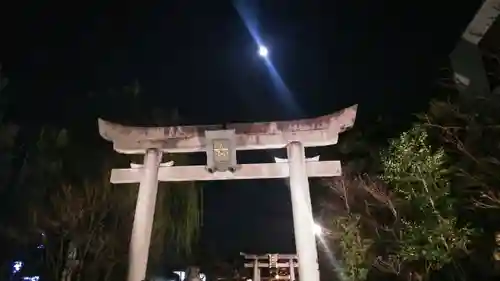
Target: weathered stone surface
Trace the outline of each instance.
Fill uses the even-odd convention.
[[[471,43],[476,45],[480,42],[494,22],[497,18],[500,13],[500,0],[485,0],[470,23],[468,25],[462,36],[463,39]]]
[[[235,129],[237,149],[242,150],[281,148],[291,141],[300,141],[306,146],[324,146],[336,143],[338,134],[348,129],[354,125],[357,109],[357,104],[341,111],[328,115],[315,118],[290,121],[227,124],[224,129]],[[223,129],[224,125],[182,126],[156,127],[144,127],[124,126],[99,119],[98,122],[100,135],[105,139],[114,143],[115,150],[121,153],[142,153],[148,148],[157,148],[169,153],[182,152],[200,152],[205,150],[205,131]]]
[[[478,45],[486,38],[490,37],[489,43],[498,42],[497,36],[487,36],[498,28],[498,17],[500,13],[500,0],[485,0],[472,19],[463,33],[460,40],[450,55],[451,65],[454,72],[454,76],[457,87],[462,96],[467,98],[479,94],[486,95],[490,93],[490,87],[483,60],[483,53]]]

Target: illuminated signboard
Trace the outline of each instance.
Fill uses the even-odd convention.
[[[236,160],[236,150],[234,130],[216,130],[212,131],[205,131],[206,142],[207,164],[207,170],[210,172],[217,172],[234,171],[237,165]]]
[[[213,158],[214,162],[219,163],[230,163],[231,159],[230,145],[230,141],[227,139],[215,139],[212,141],[213,147]]]

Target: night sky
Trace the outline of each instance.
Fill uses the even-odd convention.
[[[16,1],[0,6],[0,61],[11,82],[9,87],[18,101],[11,114],[28,122],[63,120],[74,108],[74,100],[89,93],[117,89],[136,80],[140,82],[144,101],[154,107],[166,109],[177,108],[186,124],[304,118],[326,114],[358,102],[361,123],[381,113],[405,121],[415,112],[425,109],[439,66],[443,65],[465,26],[471,20],[479,1],[433,1],[433,5],[410,1],[301,1],[295,0],[237,1],[53,1]],[[291,210],[287,188],[281,180],[243,182],[208,183],[205,189],[204,243],[207,248],[226,253],[236,253],[240,251],[269,252],[276,251],[293,252]],[[269,46],[271,62],[283,82],[279,84],[262,59],[256,55],[256,44],[250,30]],[[216,234],[222,230],[232,229],[232,236]],[[257,160],[272,161],[269,152]],[[115,110],[119,110],[120,101],[116,100]]]

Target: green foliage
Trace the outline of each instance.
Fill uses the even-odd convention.
[[[364,238],[361,232],[361,217],[358,215],[351,215],[351,214],[345,217],[340,217],[334,220],[332,229],[334,233],[341,236],[335,238],[338,242],[338,246],[343,262],[341,266],[340,274],[341,280],[349,280],[354,281],[361,280],[365,280],[372,265],[367,262],[366,256],[369,249],[374,243],[373,239]]]
[[[428,112],[420,116],[422,121],[427,128],[442,145],[450,159],[450,164],[455,172],[452,178],[452,191],[460,207],[459,219],[462,223],[466,222],[481,230],[469,259],[464,265],[488,276],[495,275],[493,268],[498,268],[499,264],[495,252],[495,233],[499,231],[500,215],[500,177],[498,172],[500,168],[500,129],[499,125],[500,115],[500,87],[491,93],[482,93],[446,100],[436,100],[431,102]]]
[[[376,220],[371,211],[378,210],[388,210],[389,212],[381,216],[392,216],[392,205],[391,200],[387,193],[381,187],[378,182],[374,181],[367,176],[357,176],[350,174],[346,174],[328,183],[333,196],[329,196],[327,201],[324,202],[323,215],[324,215],[323,226],[331,231],[326,232],[331,240],[330,245],[334,245],[335,257],[340,257],[341,261],[337,271],[341,280],[351,281],[365,280],[375,261],[377,243],[384,239],[378,234],[385,229],[383,223]]]
[[[335,243],[342,248],[344,260],[344,271],[353,276],[356,269],[364,269],[371,265],[367,279],[386,280],[386,276],[380,278],[380,270],[402,280],[498,280],[500,261],[498,238],[500,219],[500,91],[498,75],[498,55],[490,56],[490,60],[486,59],[492,91],[475,93],[470,90],[460,92],[440,89],[437,96],[442,99],[432,101],[427,111],[419,115],[421,123],[391,142],[389,148],[380,155],[383,172],[369,165],[369,170],[353,169],[369,173],[373,182],[359,181],[360,175],[348,175],[339,181],[330,183],[334,196],[327,199],[326,206],[335,206],[334,211],[327,213],[334,235]],[[375,143],[360,137],[356,143],[364,143],[360,150],[351,143],[345,145],[353,150],[369,151],[379,146]],[[362,241],[370,241],[371,245],[368,250],[352,242],[353,232]],[[337,224],[356,225],[357,231],[345,231]],[[349,160],[360,157],[351,149],[349,157],[341,157]],[[375,135],[383,133],[384,129],[373,125]],[[348,163],[345,167],[359,166]],[[454,81],[450,74],[447,81]]]
[[[196,183],[183,183],[164,188],[160,194],[160,201],[167,203],[162,206],[168,206],[168,211],[164,213],[164,217],[162,220],[166,223],[167,237],[169,239],[170,245],[177,245],[175,249],[189,255],[192,251],[192,243],[198,238],[199,232],[199,228],[201,221],[201,214],[200,210],[201,202],[199,187],[194,184]]]
[[[424,261],[426,265],[426,270],[436,270],[451,262],[456,255],[462,252],[466,252],[473,230],[465,227],[458,227],[455,212],[454,198],[450,193],[449,171],[445,168],[446,158],[443,148],[434,152],[428,142],[428,134],[422,126],[416,126],[409,131],[402,134],[400,138],[392,141],[388,152],[384,154],[382,158],[384,170],[382,177],[390,186],[396,197],[400,199],[397,205],[400,212],[400,223],[398,227],[399,245],[397,253],[405,262]]]
[[[421,127],[417,125],[410,130],[401,134],[399,138],[391,140],[388,151],[382,154],[382,164],[384,168],[384,173],[381,177],[389,183],[404,184],[407,182],[420,182],[428,178],[437,177],[435,181],[442,180],[444,175],[443,170],[443,166],[446,161],[443,149],[433,152],[427,142],[428,136],[426,131]],[[409,196],[408,191],[400,188],[396,187],[396,191]],[[446,181],[444,184],[447,185]]]
[[[458,172],[454,175],[457,183],[456,190],[461,196],[461,203],[473,208],[500,209],[500,189],[496,186],[500,185],[500,177],[498,173],[500,166],[500,148],[497,143],[500,138],[500,128],[497,123],[500,118],[500,95],[494,94],[489,96],[477,96],[473,99],[468,100],[467,106],[463,106],[461,100],[449,101],[433,101],[430,106],[429,112],[421,117],[425,125],[436,133],[448,154],[453,157],[453,168]],[[497,221],[486,221],[482,224],[486,227],[497,223]]]
[[[450,170],[446,167],[447,159],[443,149],[433,150],[428,143],[428,136],[424,127],[417,125],[390,142],[389,148],[380,155],[383,173],[379,176],[380,180],[363,177],[345,178],[339,183],[332,184],[332,188],[345,204],[344,210],[331,219],[335,243],[339,245],[343,259],[343,276],[349,280],[364,280],[371,269],[377,270],[403,276],[418,276],[424,280],[430,278],[431,273],[439,270],[448,265],[454,266],[456,258],[467,253],[471,238],[476,233],[473,229],[458,225],[457,220],[455,199],[450,190]]]

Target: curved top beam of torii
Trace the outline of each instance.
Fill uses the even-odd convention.
[[[290,141],[300,141],[305,147],[324,146],[336,144],[338,138],[338,134],[352,127],[355,121],[357,109],[357,104],[329,115],[308,119],[289,121],[263,122],[257,123],[232,123],[225,126],[221,125],[152,127],[143,127],[125,126],[100,119],[98,121],[100,135],[107,140],[113,142],[115,150],[120,153],[129,154],[140,154],[145,153],[146,149],[155,148],[170,153],[204,152],[206,150],[205,143],[205,131],[212,130],[234,130],[237,150],[277,149],[285,147]]]

